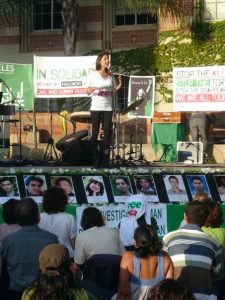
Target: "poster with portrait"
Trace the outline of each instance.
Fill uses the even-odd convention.
[[[225,175],[214,175],[215,183],[216,181],[217,188],[221,201],[223,201],[224,203],[225,199]]]
[[[82,176],[82,179],[84,188],[88,203],[93,203],[91,204],[100,203],[108,203],[108,199],[104,183],[103,178],[102,176]]]
[[[155,83],[155,77],[153,76],[130,76],[128,94],[128,106],[127,110],[129,111],[129,116],[132,116],[137,115],[137,117],[146,118],[152,118],[154,110],[154,105]]]
[[[73,184],[72,177],[70,176],[51,176],[50,178],[52,186],[61,188],[64,190],[68,197],[68,203],[77,203],[75,192]]]
[[[0,176],[0,204],[2,204],[4,203],[11,198],[18,199],[20,199],[20,194],[18,186],[17,177],[15,176]]]
[[[172,202],[189,202],[188,197],[183,180],[182,175],[179,175],[170,174],[166,175],[163,175],[163,178],[169,201]]]
[[[41,175],[37,174],[39,175],[24,175],[23,177],[25,188],[25,190],[26,196],[31,197],[38,203],[42,203],[43,197],[43,193],[47,188],[46,180],[45,175]]]
[[[114,200],[116,203],[125,202],[127,198],[128,197],[133,194],[133,192],[129,176],[122,175],[124,176],[110,176],[110,182],[114,198]]]
[[[195,174],[193,175],[186,175],[190,191],[193,199],[199,195],[200,194],[205,194],[209,196],[211,196],[210,192],[206,179],[205,175],[201,175]]]
[[[137,191],[138,194],[144,194],[149,202],[159,202],[159,200],[156,187],[153,176],[151,175],[142,175],[144,176],[138,175],[134,175],[133,177]]]

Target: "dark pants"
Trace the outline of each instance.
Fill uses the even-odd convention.
[[[103,143],[104,153],[107,154],[105,153],[109,154],[110,144],[110,137],[112,118],[112,111],[91,111],[92,134],[91,141],[93,154],[97,156],[97,139],[98,137],[101,120],[101,118],[103,119],[103,123],[104,135]]]

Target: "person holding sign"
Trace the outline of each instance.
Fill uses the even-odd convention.
[[[122,83],[120,75],[118,78],[118,85],[116,82],[114,77],[112,73],[109,69],[109,54],[106,50],[98,54],[96,62],[96,70],[90,73],[89,81],[87,90],[87,94],[91,95],[92,99],[91,108],[90,107],[91,112],[92,134],[91,140],[92,146],[92,154],[93,164],[97,166],[98,164],[98,152],[97,141],[101,119],[103,117],[104,141],[103,139],[104,152],[103,163],[107,165],[109,163],[110,149],[110,133],[112,117],[112,104],[113,96],[121,87]]]

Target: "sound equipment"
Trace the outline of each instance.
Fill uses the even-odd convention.
[[[201,142],[177,142],[177,162],[181,163],[180,162],[188,164],[202,164],[203,162],[203,143]]]
[[[70,149],[73,145],[75,143],[83,138],[88,136],[88,130],[80,130],[82,131],[75,132],[60,139],[56,144],[56,146],[57,150],[62,151],[64,151]]]
[[[89,140],[80,140],[78,139],[71,144],[69,148],[62,152],[62,161],[67,163],[71,165],[82,166],[89,166],[93,165],[92,156],[92,150],[91,141]],[[99,140],[99,161],[102,162],[103,154],[103,142]]]
[[[185,123],[186,121],[186,113],[184,112],[154,112],[153,121],[155,123]]]

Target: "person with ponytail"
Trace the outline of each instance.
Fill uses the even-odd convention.
[[[120,267],[120,273],[118,293],[114,298],[118,300],[133,299],[143,300],[148,299],[152,287],[165,278],[173,279],[174,273],[174,269],[173,264],[168,254],[162,250],[162,243],[159,238],[155,229],[151,226],[147,224],[143,224],[136,228],[134,234],[134,251],[127,251],[123,254]]]

